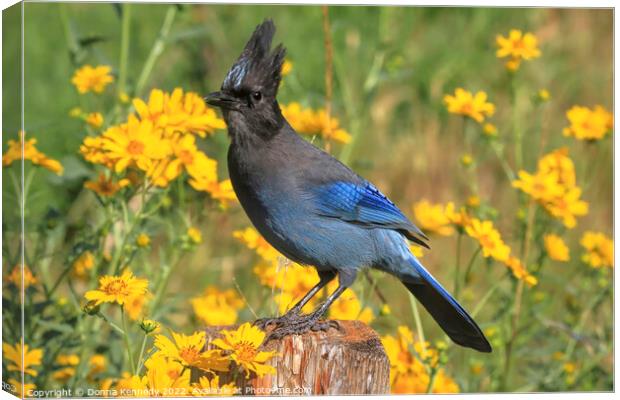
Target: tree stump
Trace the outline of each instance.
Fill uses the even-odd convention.
[[[278,340],[272,340],[263,346],[266,351],[276,350],[278,354],[268,363],[276,368],[276,374],[268,374],[260,378],[252,374],[248,379],[242,376],[236,378],[236,384],[242,395],[317,395],[388,394],[390,389],[389,374],[389,361],[377,333],[360,321],[339,321],[341,330],[331,329],[326,332],[308,332],[302,335],[291,335]],[[218,331],[234,329],[238,326],[206,327],[207,349],[213,348],[210,344],[212,339],[220,336]],[[220,373],[220,382],[230,382],[234,379],[228,373]]]

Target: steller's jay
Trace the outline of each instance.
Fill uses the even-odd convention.
[[[351,285],[362,268],[370,267],[384,271],[398,278],[426,309],[455,343],[484,352],[491,352],[491,346],[476,323],[449,293],[438,283],[409,250],[406,238],[427,248],[426,237],[395,205],[373,185],[333,157],[300,137],[282,115],[276,97],[281,78],[281,68],[286,51],[280,44],[271,52],[271,43],[276,28],[271,20],[267,20],[256,28],[240,56],[225,78],[220,91],[209,94],[205,101],[222,109],[231,141],[228,153],[228,168],[234,191],[251,221],[268,242],[289,259],[317,269],[320,280],[294,307],[281,317],[258,320],[261,326],[276,324],[269,337],[275,338],[338,326],[334,321],[320,320],[330,305]],[[301,308],[337,274],[339,287],[313,313],[302,315]]]

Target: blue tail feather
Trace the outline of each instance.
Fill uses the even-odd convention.
[[[463,308],[439,283],[422,265],[419,261],[412,256],[409,261],[416,271],[420,278],[415,282],[402,281],[408,289],[426,309],[451,339],[456,343],[463,346],[472,348],[482,352],[491,352],[492,348],[482,332],[476,323]]]

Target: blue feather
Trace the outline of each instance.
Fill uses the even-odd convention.
[[[313,189],[319,214],[328,217],[337,218],[371,228],[379,227],[396,229],[402,231],[408,237],[418,243],[426,246],[417,236],[427,239],[424,235],[398,208],[395,204],[391,201],[373,185],[367,182],[359,184],[351,182],[340,181],[332,183],[321,185]]]

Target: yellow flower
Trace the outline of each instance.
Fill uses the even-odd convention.
[[[512,186],[519,189],[525,193],[529,194],[533,199],[541,201],[550,201],[562,195],[563,191],[557,180],[557,176],[551,173],[539,172],[533,175],[522,170],[518,172],[519,179],[512,182]]]
[[[541,89],[538,93],[538,98],[543,102],[545,102],[549,100],[551,96],[550,95],[549,91],[545,89]]]
[[[574,106],[565,113],[570,123],[569,127],[564,128],[563,132],[564,136],[573,137],[579,140],[587,140],[591,141],[603,139],[613,128],[613,115],[600,105],[596,105],[593,110],[583,106]]]
[[[260,377],[266,374],[276,372],[273,366],[265,364],[276,355],[275,351],[268,352],[258,350],[265,337],[265,333],[259,328],[248,323],[243,323],[238,329],[230,331],[226,330],[220,332],[223,337],[214,339],[212,344],[226,351],[230,351],[230,357],[236,364],[244,369],[248,378],[251,372],[253,372]]]
[[[159,350],[157,354],[177,362],[186,367],[195,367],[208,370],[219,371],[228,371],[229,360],[223,356],[219,350],[204,350],[206,342],[206,336],[204,332],[196,332],[191,335],[187,335],[171,332],[174,342],[164,335],[159,335],[155,336],[154,346]]]
[[[580,244],[585,248],[586,252],[582,257],[582,260],[593,268],[606,267],[612,268],[614,263],[613,253],[614,251],[613,244],[613,240],[608,237],[604,234],[600,232],[586,231],[581,238]]]
[[[29,398],[33,397],[31,392],[36,389],[36,385],[31,383],[26,383],[22,384],[22,382],[12,378],[8,378],[8,382],[11,386],[15,388],[15,394],[20,398]]]
[[[94,113],[90,113],[87,115],[85,120],[87,124],[96,129],[101,127],[103,124],[104,120],[102,114],[97,112],[92,112]]]
[[[553,234],[544,235],[544,244],[546,252],[550,259],[557,261],[569,261],[570,257],[568,248],[560,236]]]
[[[101,196],[108,197],[112,196],[122,189],[130,184],[130,181],[127,179],[122,179],[117,182],[113,181],[112,177],[106,178],[105,173],[100,173],[97,181],[88,181],[84,183],[84,187],[95,192]]]
[[[96,93],[101,93],[109,83],[113,82],[114,78],[110,75],[111,67],[103,65],[101,66],[93,67],[89,65],[86,65],[75,71],[71,81],[76,87],[79,93],[82,94],[92,91]]]
[[[481,221],[476,218],[473,218],[468,226],[465,227],[466,233],[471,237],[477,240],[482,248],[483,256],[486,257],[491,257],[500,262],[505,262],[508,258],[510,253],[510,249],[503,241],[498,231],[494,227],[492,221]]]
[[[116,303],[122,305],[136,297],[143,297],[147,292],[148,280],[134,277],[131,271],[128,269],[123,272],[121,276],[104,276],[99,279],[99,289],[86,292],[85,297],[87,300],[94,301],[96,306],[105,302]]]
[[[258,232],[255,228],[249,227],[244,230],[238,230],[233,232],[233,237],[239,240],[247,246],[248,248],[253,250],[265,260],[270,261],[277,260],[280,255],[280,253],[267,242]]]
[[[444,95],[444,102],[447,106],[448,112],[469,117],[480,123],[484,121],[485,117],[489,117],[493,115],[495,111],[495,105],[487,101],[487,94],[481,90],[474,95],[472,92],[467,91],[462,88],[456,88],[454,95]]]
[[[415,341],[412,333],[406,326],[399,326],[396,336],[388,335],[381,338],[382,343],[388,356],[390,364],[390,372],[391,392],[403,394],[426,393],[431,380],[430,366],[437,367],[438,359],[438,353],[436,349],[432,348],[428,342]],[[457,393],[459,390],[458,386],[451,378],[447,376],[443,368],[436,368],[432,389],[432,393]]]
[[[418,222],[423,230],[445,236],[449,236],[453,234],[454,230],[449,219],[446,215],[446,207],[440,204],[432,204],[426,200],[422,200],[413,205],[413,210],[415,218]]]
[[[194,396],[231,396],[235,394],[240,394],[240,390],[232,383],[224,384],[220,384],[218,375],[214,375],[210,380],[207,376],[200,377],[198,382],[193,384],[191,392]]]
[[[571,374],[575,373],[575,372],[577,368],[575,363],[570,362],[566,362],[563,366],[563,369],[565,373],[570,375]]]
[[[15,371],[20,372],[36,377],[39,373],[31,367],[40,366],[43,355],[42,349],[35,349],[29,350],[29,346],[25,344],[22,349],[22,343],[17,343],[13,346],[7,343],[3,342],[2,348],[4,359],[9,362],[8,371]]]
[[[473,162],[474,161],[472,155],[470,154],[463,154],[460,160],[462,165],[466,167],[470,166]]]
[[[470,370],[473,375],[479,375],[483,372],[484,368],[484,366],[481,362],[477,361],[475,362],[473,362],[470,367]]]
[[[102,372],[106,371],[106,357],[102,354],[95,354],[90,357],[89,364],[90,369],[88,374],[88,378],[91,379],[96,375]]]
[[[125,92],[120,92],[118,96],[118,100],[122,103],[129,103],[130,99],[129,95]]]
[[[351,289],[347,289],[343,293],[334,303],[329,310],[329,319],[352,320],[358,320],[368,324],[374,319],[374,316],[371,309],[367,307],[363,308],[357,296]]]
[[[244,304],[237,294],[235,290],[231,289],[220,291],[216,286],[208,286],[205,290],[203,295],[192,299],[191,301],[195,314],[201,321],[207,325],[232,325],[237,321],[238,311],[242,308]]]
[[[145,295],[136,296],[132,296],[128,298],[124,305],[124,310],[129,318],[134,321],[139,319],[142,316],[144,307],[147,301],[149,301],[151,297],[150,293],[147,292]]]
[[[480,199],[478,196],[474,195],[467,197],[467,206],[472,207],[470,208],[475,208],[480,206]]]
[[[567,228],[573,228],[576,224],[576,217],[586,215],[588,211],[588,203],[580,199],[581,189],[576,186],[575,170],[573,162],[568,156],[568,148],[561,148],[543,156],[538,163],[538,170],[532,175],[524,171],[519,171],[519,179],[512,182],[513,187],[518,188],[539,202],[552,216],[561,220]]]
[[[497,128],[494,124],[490,123],[486,123],[483,127],[483,132],[486,136],[490,137],[494,137],[497,136],[498,129]]]
[[[8,277],[8,282],[13,284],[17,288],[21,288],[22,284],[22,270],[20,265],[16,265]],[[37,278],[33,275],[31,271],[27,265],[24,265],[23,272],[23,280],[24,290],[30,286],[34,285],[38,282]]]
[[[80,255],[73,263],[72,274],[80,279],[84,279],[88,277],[89,271],[93,268],[95,264],[95,260],[92,252],[87,250]]]
[[[187,234],[191,241],[196,244],[200,244],[202,241],[202,235],[199,229],[194,227],[191,227],[187,229]]]
[[[417,245],[411,245],[410,244],[409,249],[414,256],[419,259],[420,257],[421,259],[424,255],[424,251],[423,248]]]
[[[390,315],[391,313],[391,309],[388,304],[383,304],[383,306],[381,308],[380,314],[383,315]]]
[[[141,377],[136,375],[132,375],[127,372],[123,372],[122,377],[116,384],[116,389],[119,393],[121,397],[140,397],[151,396],[154,394],[149,391],[149,389],[147,386],[147,377]]]
[[[135,166],[145,172],[151,170],[154,164],[164,159],[169,155],[171,147],[168,140],[163,139],[161,130],[155,128],[150,120],[139,121],[135,116],[130,115],[127,122],[118,126],[113,126],[107,129],[102,135],[101,149],[105,155],[114,165],[114,172],[120,173],[130,166]]]
[[[283,63],[282,65],[281,72],[282,77],[283,77],[289,74],[293,69],[293,64],[290,60],[286,59]]]
[[[79,107],[73,107],[69,112],[69,116],[75,118],[79,118],[82,116],[83,112],[83,110]]]
[[[556,179],[558,184],[567,188],[571,188],[575,186],[576,182],[576,177],[574,164],[568,155],[568,148],[564,147],[555,150],[543,156],[538,162],[538,170],[543,173],[551,174],[555,174]]]
[[[159,353],[155,353],[144,364],[147,370],[145,383],[151,394],[144,393],[141,397],[149,397],[154,395],[161,396],[175,396],[175,394],[184,393],[182,394],[190,393],[191,388],[190,381],[191,370],[173,359],[168,358]],[[182,393],[169,389],[183,389]]]
[[[151,121],[154,127],[163,129],[168,137],[178,133],[193,133],[203,137],[212,133],[217,129],[226,129],[225,121],[217,117],[216,111],[207,106],[202,97],[195,93],[190,92],[184,93],[181,88],[177,88],[170,94],[166,93],[159,89],[152,89],[147,103],[137,98],[133,100],[133,105],[142,121]]]
[[[546,210],[553,216],[561,220],[567,228],[574,228],[576,225],[576,217],[585,215],[588,213],[589,207],[588,203],[580,199],[581,193],[581,188],[570,188],[563,195],[554,199],[545,205]]]
[[[7,152],[3,154],[2,159],[3,168],[11,165],[14,161],[23,160],[30,160],[35,165],[39,165],[58,175],[63,175],[63,168],[59,161],[47,157],[44,153],[40,152],[36,147],[37,139],[31,139],[25,140],[25,133],[22,131],[18,131],[19,141],[11,140],[7,140],[8,147]]]
[[[160,324],[156,321],[149,319],[143,319],[141,323],[140,324],[140,328],[147,334],[153,333],[154,332],[158,332],[160,329]]]
[[[517,258],[510,255],[504,262],[507,267],[512,271],[514,277],[520,280],[522,280],[531,287],[536,285],[538,283],[537,278],[530,274],[529,273],[522,262]]]
[[[148,247],[150,243],[151,239],[150,238],[147,234],[143,233],[141,233],[137,236],[136,240],[136,244],[140,247]]]
[[[496,41],[498,48],[496,55],[499,58],[511,57],[510,58],[506,65],[507,68],[514,71],[518,68],[522,60],[529,60],[540,57],[541,53],[537,46],[538,46],[538,42],[536,36],[530,32],[523,34],[521,30],[512,29],[507,37],[497,34]]]
[[[345,144],[351,142],[351,135],[347,132],[339,127],[339,119],[332,117],[328,119],[325,109],[314,110],[310,108],[302,108],[299,103],[294,102],[281,107],[282,114],[296,131],[301,134],[312,135],[318,135],[327,140],[332,140]]]
[[[62,367],[53,373],[52,376],[55,379],[62,382],[66,381],[75,375],[75,368],[79,363],[80,360],[78,356],[74,354],[65,355],[61,354],[56,359],[56,364]]]
[[[457,227],[462,230],[466,226],[470,224],[471,218],[468,213],[465,207],[461,207],[457,212],[454,203],[448,202],[445,207],[444,213],[449,222]]]

